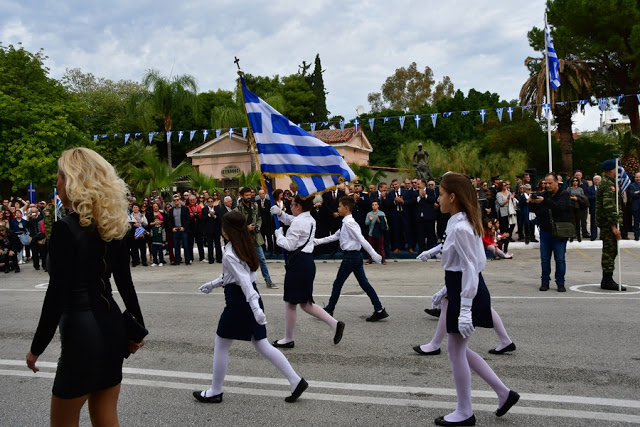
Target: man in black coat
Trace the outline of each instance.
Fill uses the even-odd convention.
[[[18,237],[15,233],[7,228],[4,224],[0,224],[0,263],[4,264],[3,267],[5,273],[9,273],[10,269],[13,268],[15,273],[20,273],[20,268],[18,261],[17,254],[24,248]]]
[[[418,243],[420,252],[430,249],[437,245],[437,237],[435,229],[436,213],[436,208],[437,198],[435,189],[427,187],[426,181],[423,178],[420,182],[420,187],[417,198],[416,211],[416,216]]]
[[[190,265],[194,254],[189,254],[188,247],[188,234],[190,230],[190,213],[188,208],[182,205],[179,194],[174,194],[173,199],[174,207],[169,215],[165,216],[165,221],[169,224],[167,229],[171,230],[175,253],[173,265],[179,265],[181,262],[181,257],[180,250],[182,246],[184,248],[185,262],[186,265]]]
[[[594,175],[592,182],[593,182],[593,185],[589,186],[587,190],[586,195],[589,201],[589,210],[590,221],[591,241],[596,241],[598,233],[596,217],[596,195],[597,189],[600,183],[601,179],[600,175]]]
[[[392,205],[389,213],[391,221],[391,227],[393,252],[397,253],[404,249],[404,244],[411,242],[408,217],[411,205],[417,201],[411,199],[411,194],[408,190],[400,188],[398,180],[394,179],[392,182],[392,188],[387,195],[387,203]],[[414,252],[413,248],[409,247],[409,252]]]
[[[270,213],[271,204],[270,200],[266,198],[265,190],[260,189],[255,200],[257,204],[259,213],[262,223],[261,222],[260,232],[264,240],[263,250],[266,252],[273,253],[274,249],[273,222],[272,216]]]
[[[220,241],[221,229],[221,220],[219,214],[213,205],[213,198],[209,197],[206,202],[206,206],[202,209],[202,218],[201,223],[203,230],[204,237],[207,243],[208,253],[208,260],[209,264],[214,264],[214,248],[215,250],[215,261],[222,263],[222,254]]]
[[[344,188],[344,183],[339,183],[336,189],[323,193],[323,205],[325,208],[328,215],[328,221],[331,235],[341,228],[342,218],[338,212],[338,206],[340,198],[346,195]],[[331,254],[335,253],[339,247],[339,242],[336,241],[327,245]]]

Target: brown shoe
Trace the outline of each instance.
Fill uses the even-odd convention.
[[[401,251],[398,249],[396,249],[392,252],[395,254],[399,253]]]
[[[414,253],[414,251],[411,247],[409,250],[409,253]]]

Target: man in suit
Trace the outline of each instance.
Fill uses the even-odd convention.
[[[426,181],[422,179],[419,184],[420,186],[417,198],[416,211],[417,230],[419,250],[420,252],[433,248],[437,243],[437,238],[435,229],[436,213],[435,205],[437,201],[437,197],[434,188],[428,188]]]
[[[262,222],[262,225],[260,231],[265,243],[262,248],[271,254],[274,250],[273,227],[272,225],[273,221],[270,213],[271,203],[266,197],[266,194],[264,190],[260,189],[255,200],[256,201]]]
[[[574,178],[578,179],[579,187],[583,189],[583,193],[586,195],[588,194],[589,186],[588,182],[586,180],[582,179],[583,175],[581,170],[577,169],[574,173]],[[588,209],[582,209],[581,214],[582,218],[581,219],[582,227],[581,234],[582,232],[582,237],[587,238],[591,237],[589,232],[588,234],[587,227],[587,221]]]
[[[342,218],[338,212],[338,206],[340,198],[346,195],[344,188],[344,183],[340,183],[335,189],[323,193],[323,204],[329,216],[329,221],[330,235],[340,229],[342,222]],[[333,255],[338,249],[339,242],[338,241],[329,244],[330,250]]]
[[[181,257],[180,250],[182,246],[184,250],[185,265],[190,265],[192,260],[193,254],[189,254],[188,247],[188,234],[190,230],[190,213],[188,208],[181,203],[180,194],[174,194],[173,199],[174,207],[171,212],[164,220],[168,222],[170,231],[171,230],[175,254],[173,265],[179,265],[181,262]]]
[[[596,192],[602,178],[598,175],[593,175],[593,185],[589,186],[586,193],[587,197],[589,201],[589,209],[591,237],[591,241],[596,241],[598,233],[596,217]]]
[[[204,237],[207,243],[208,253],[208,260],[209,264],[214,264],[214,247],[215,249],[215,260],[221,263],[222,259],[222,254],[220,241],[221,229],[221,220],[215,206],[213,206],[214,199],[210,197],[206,200],[206,205],[202,210],[202,225]]]
[[[633,223],[634,237],[635,241],[640,241],[640,172],[635,174],[635,182],[632,183],[629,188],[629,193],[631,201],[631,210],[633,217]]]
[[[371,210],[371,205],[367,194],[363,192],[363,188],[362,184],[358,180],[354,184],[354,191],[353,196],[356,203],[355,207],[352,213],[353,219],[357,222],[360,227],[364,237],[367,238],[368,234],[368,228],[365,224],[366,217],[367,213]]]
[[[415,200],[411,200],[407,189],[401,189],[397,179],[392,179],[392,189],[387,196],[388,203],[392,203],[391,214],[393,249],[393,253],[397,253],[404,248],[404,243],[410,243],[411,239],[409,235],[410,232],[409,228],[408,215],[410,210],[410,206],[415,203]],[[413,248],[409,247],[409,252],[413,253]]]

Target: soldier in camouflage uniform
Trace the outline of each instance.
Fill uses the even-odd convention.
[[[54,193],[50,193],[49,196],[50,202],[44,210],[43,213],[44,218],[45,232],[47,241],[50,239],[53,225],[56,220],[55,195]],[[66,209],[62,208],[60,214],[59,219],[65,216]]]
[[[597,190],[596,197],[596,221],[600,229],[601,237],[603,244],[601,263],[603,271],[603,277],[601,283],[601,289],[619,291],[619,285],[613,280],[613,274],[615,267],[615,261],[617,254],[617,240],[621,240],[621,234],[618,228],[618,224],[620,220],[620,215],[616,208],[616,172],[615,168],[616,164],[615,160],[608,160],[602,163],[603,175],[602,180]],[[622,286],[621,290],[626,292],[626,287]]]

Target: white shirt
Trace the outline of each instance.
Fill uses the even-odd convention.
[[[256,277],[256,271],[251,271],[248,265],[243,261],[238,258],[233,249],[231,242],[230,242],[225,245],[225,250],[222,262],[223,264],[223,287],[232,283],[241,287],[247,302],[258,299],[259,295],[253,287]]]
[[[484,270],[486,262],[486,257],[481,237],[475,235],[472,225],[468,220],[466,213],[460,212],[450,217],[446,230],[446,238],[443,245],[442,254],[442,267],[448,271],[462,272],[461,294],[461,298],[473,299],[476,296],[479,279],[479,274]]]
[[[343,218],[342,224],[341,228],[337,232],[330,236],[314,240],[315,245],[319,245],[339,240],[340,242],[340,247],[342,251],[358,251],[363,247],[367,253],[373,257],[375,256],[379,256],[364,237],[358,224],[353,218],[351,213]]]
[[[314,246],[314,239],[316,228],[316,222],[309,212],[303,212],[296,216],[290,215],[284,212],[277,217],[282,224],[290,226],[287,232],[286,236],[282,235],[277,236],[276,244],[289,252],[293,251],[307,242],[301,252],[312,253]],[[309,233],[311,229],[311,238],[309,238]]]

